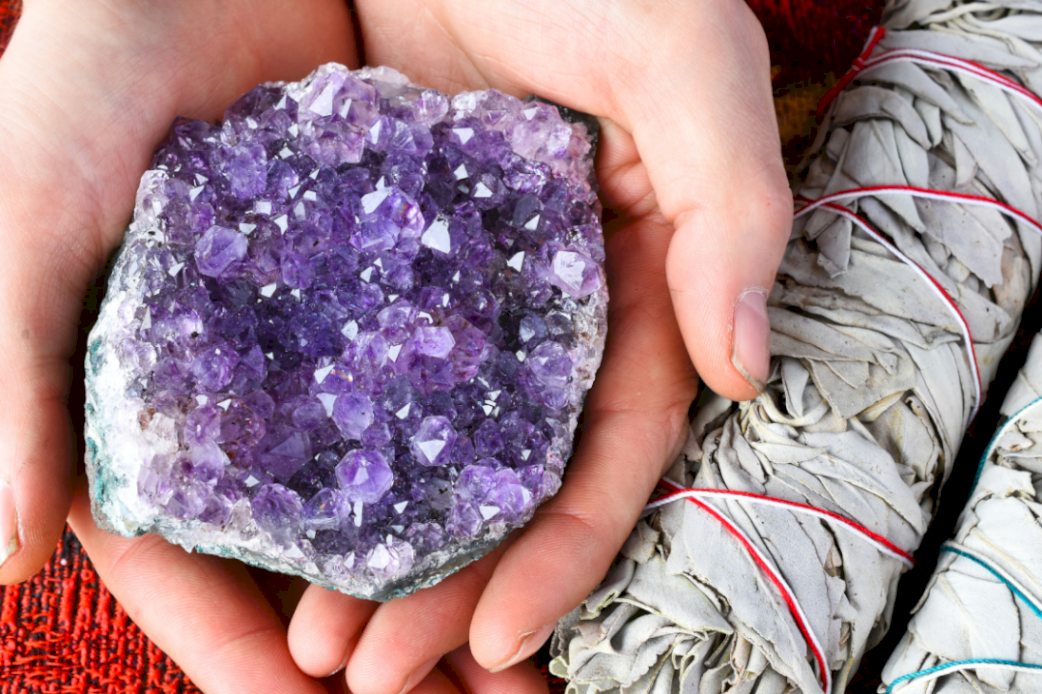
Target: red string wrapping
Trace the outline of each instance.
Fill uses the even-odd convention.
[[[694,496],[684,496],[682,492],[693,491],[684,489],[667,479],[662,479],[659,484],[676,495],[662,503],[666,503],[681,498],[685,498],[720,522],[725,528],[743,547],[766,578],[780,594],[814,658],[822,684],[823,694],[830,694],[832,678],[820,640],[811,628],[808,620],[793,591],[780,572],[739,527],[728,517]],[[646,509],[655,507],[658,499],[649,503]]]
[[[812,515],[828,522],[836,522],[857,534],[875,546],[882,552],[900,561],[909,567],[914,566],[914,559],[911,553],[901,548],[883,536],[842,515],[805,504],[774,497],[747,492],[722,489],[694,488],[682,488],[666,480],[663,485],[672,490],[646,504],[645,511],[660,507],[673,501],[685,498],[704,499],[715,498],[732,499],[781,507],[797,513]]]

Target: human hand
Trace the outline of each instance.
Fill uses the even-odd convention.
[[[577,605],[601,579],[634,524],[652,489],[685,440],[688,409],[696,388],[691,362],[713,390],[733,399],[750,399],[767,376],[769,354],[765,299],[789,236],[792,206],[782,164],[771,95],[767,47],[759,24],[741,0],[709,0],[702,2],[451,0],[356,0],[367,64],[394,66],[416,82],[448,92],[493,87],[518,95],[533,93],[599,117],[602,127],[598,172],[605,209],[610,304],[608,349],[586,405],[583,434],[559,495],[542,507],[513,543],[428,590],[379,606],[312,586],[305,593],[290,624],[289,646],[300,669],[318,677],[346,659],[346,681],[352,691],[394,694],[409,690],[447,653],[469,641],[475,659],[484,667],[500,669],[527,658],[546,640],[558,618]]]
[[[0,443],[0,583],[11,583],[31,577],[49,557],[67,517],[102,578],[137,624],[207,692],[244,691],[322,692],[343,690],[342,679],[319,683],[300,672],[288,653],[284,613],[293,603],[274,591],[290,581],[217,557],[189,554],[153,535],[128,540],[99,530],[92,521],[85,484],[69,482],[73,445],[65,403],[76,323],[84,291],[123,236],[139,178],[176,115],[217,118],[232,100],[262,80],[301,78],[323,61],[353,62],[353,32],[341,0],[298,0],[289,13],[279,0],[217,2],[190,0],[171,3],[122,1],[64,3],[39,0],[27,4],[14,40],[0,62],[0,243],[8,255],[0,276]],[[476,664],[467,648],[450,653],[416,690],[435,693],[522,691],[541,682],[532,667],[518,667],[494,677]]]
[[[183,0],[176,2],[37,2],[25,2],[24,14],[8,50],[0,61],[0,245],[5,253],[0,282],[0,580],[9,584],[32,576],[50,556],[70,512],[70,468],[74,446],[65,405],[73,345],[84,291],[123,236],[140,176],[176,114],[216,118],[234,98],[264,79],[300,78],[324,60],[350,60],[354,53],[348,16],[340,0],[298,0],[289,14],[278,0],[254,3]],[[133,618],[208,691],[321,691],[317,684],[298,670],[287,652],[284,626],[244,567],[210,557],[190,555],[151,536],[128,541],[99,531],[91,520],[85,485],[76,489],[70,519],[102,576]]]

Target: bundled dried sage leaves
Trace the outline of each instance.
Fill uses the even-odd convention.
[[[667,476],[684,487],[737,490],[802,503],[843,515],[906,550],[915,550],[931,518],[978,396],[958,314],[917,272],[836,211],[822,208],[798,220],[769,301],[774,369],[766,393],[750,403],[709,400],[698,410],[687,449]],[[778,694],[821,691],[825,680],[791,607],[732,532],[701,507],[677,500],[641,520],[604,583],[557,626],[551,671],[570,680],[569,692]],[[1042,201],[1042,113],[987,81],[938,66],[897,61],[864,73],[832,103],[825,142],[798,193],[811,199],[842,190],[884,185],[959,192],[999,200],[1037,220]],[[1042,244],[1033,228],[993,209],[899,194],[882,194],[843,203],[882,233],[954,298],[971,331],[982,381],[990,382],[1040,272]],[[866,649],[877,643],[888,628],[902,564],[846,528],[793,510],[737,499],[706,502],[736,524],[785,579],[823,651],[835,693],[842,692]],[[893,0],[884,15],[887,32],[874,53],[913,47],[973,61],[1042,92],[1042,2],[971,3],[946,0]]]
[[[1042,348],[1042,339],[1036,337],[1027,361],[1006,398],[1000,413],[1009,418],[1000,428],[985,457],[977,484],[960,518],[954,539],[943,546],[938,566],[906,632],[882,673],[884,685],[901,694],[925,694],[935,689],[950,694],[996,690],[1018,692],[1042,692],[1042,476]]]

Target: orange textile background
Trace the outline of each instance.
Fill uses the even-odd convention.
[[[0,694],[105,692],[118,693],[198,692],[182,671],[137,628],[101,582],[74,536],[66,530],[53,557],[40,574],[24,585],[0,588]],[[870,28],[878,21],[883,0],[749,0],[749,5],[762,20],[771,47],[777,111],[784,150],[789,161],[796,160],[808,143],[814,128],[813,109],[819,97],[856,56]],[[21,11],[21,0],[0,0],[0,54],[7,44]],[[99,287],[88,297],[81,333],[89,329]],[[872,682],[870,677],[852,688],[867,692]],[[75,388],[70,397],[75,421],[78,394]],[[563,691],[562,681],[551,682],[551,691]],[[83,363],[80,355],[75,356],[74,365]],[[545,668],[545,649],[540,655]]]

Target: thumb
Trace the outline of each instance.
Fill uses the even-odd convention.
[[[40,93],[26,84],[33,72],[20,57],[19,39],[34,30],[29,16],[0,63],[0,93],[5,94],[0,110],[0,308],[0,584],[28,579],[48,560],[63,530],[70,503],[70,470],[75,450],[66,404],[71,370],[67,359],[74,347],[81,302],[86,286],[103,261],[95,224],[76,183],[76,152],[62,145],[62,123],[35,98]],[[49,140],[39,135],[53,132]]]
[[[83,295],[126,224],[136,176],[131,171],[146,164],[151,145],[135,146],[122,135],[117,84],[92,97],[87,42],[76,42],[65,25],[36,5],[26,10],[0,63],[0,247],[2,254],[0,274],[0,585],[29,579],[48,560],[64,528],[71,497],[70,470],[76,449],[67,404],[71,372],[68,357],[74,350]]]
[[[72,351],[82,286],[86,275],[84,260],[52,245],[28,226],[11,230],[12,217],[5,212],[0,223],[0,235],[4,250],[4,268],[0,278],[0,467],[0,584],[28,579],[48,560],[63,529],[70,501],[69,469],[74,454],[66,401],[70,370],[66,355]],[[0,206],[8,206],[19,187],[8,187],[6,178],[0,174]],[[50,222],[48,214],[39,221]],[[24,243],[30,236],[35,243]]]
[[[81,295],[99,257],[59,241],[59,228],[81,237],[87,236],[85,222],[58,202],[65,192],[55,181],[37,181],[30,193],[26,179],[13,173],[14,159],[20,159],[18,169],[34,160],[11,156],[13,139],[6,131],[0,137],[0,246],[3,250],[3,269],[0,273],[0,584],[23,580],[35,573],[48,559],[62,531],[70,501],[69,469],[74,452],[66,403],[70,372],[67,356],[73,348]],[[36,201],[54,201],[41,205]]]
[[[27,580],[48,560],[63,530],[71,499],[70,469],[75,449],[67,404],[71,371],[68,359],[74,348],[81,305],[86,288],[114,244],[128,212],[124,200],[133,198],[134,184],[116,116],[118,90],[111,89],[91,99],[84,42],[62,41],[73,38],[38,5],[27,8],[0,64],[0,247],[2,254],[0,274],[0,584]],[[150,147],[145,144],[135,165],[144,166]]]
[[[709,387],[721,395],[735,400],[754,398],[768,376],[770,335],[766,309],[767,297],[791,231],[792,201],[781,158],[780,142],[772,100],[767,43],[758,21],[742,0],[713,0],[693,6],[689,32],[679,40],[653,50],[650,60],[670,66],[662,71],[671,77],[647,83],[645,97],[633,101],[655,104],[657,108],[630,116],[636,143],[648,170],[660,209],[676,226],[667,257],[667,276],[679,325],[696,370]]]

